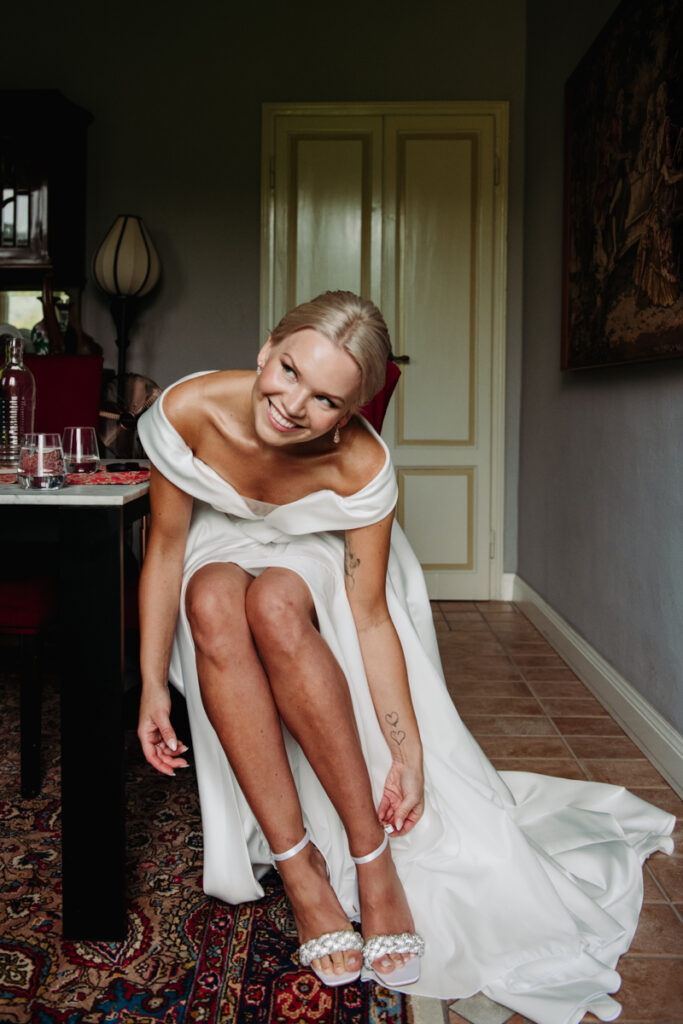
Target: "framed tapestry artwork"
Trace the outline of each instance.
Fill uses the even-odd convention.
[[[572,369],[683,356],[683,0],[623,0],[565,85],[565,162],[562,369]]]

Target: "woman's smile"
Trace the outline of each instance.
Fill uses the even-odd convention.
[[[269,418],[273,426],[277,429],[285,432],[298,429],[303,429],[302,425],[297,424],[290,420],[279,411],[270,399],[267,399],[267,409]]]

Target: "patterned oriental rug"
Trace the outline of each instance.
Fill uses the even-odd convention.
[[[414,1024],[410,999],[371,983],[328,989],[298,964],[295,925],[276,872],[265,878],[266,896],[260,902],[230,907],[204,895],[201,883],[202,835],[193,769],[167,779],[155,773],[142,759],[132,725],[127,731],[128,771],[128,933],[121,944],[62,941],[58,715],[57,689],[47,681],[43,717],[43,786],[39,798],[23,802],[19,793],[19,682],[12,650],[0,647],[0,893],[0,1024],[158,1024],[228,1024]]]

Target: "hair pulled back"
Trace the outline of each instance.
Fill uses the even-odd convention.
[[[391,352],[391,343],[387,327],[381,312],[371,301],[361,298],[350,291],[326,291],[308,302],[303,303],[286,313],[269,335],[274,346],[301,329],[314,329],[338,347],[344,349],[358,364],[361,376],[361,382],[358,406],[364,405],[378,393],[385,384],[386,364]]]

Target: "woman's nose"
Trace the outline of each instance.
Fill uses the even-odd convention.
[[[285,413],[292,417],[297,417],[301,415],[305,408],[306,396],[302,389],[297,388],[288,393],[286,400],[283,404]]]

